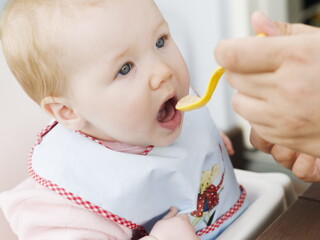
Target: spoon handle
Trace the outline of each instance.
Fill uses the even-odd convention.
[[[210,100],[215,89],[219,81],[219,80],[225,71],[225,69],[224,68],[219,66],[215,70],[212,74],[209,81],[206,91],[202,98],[203,103],[205,104]]]

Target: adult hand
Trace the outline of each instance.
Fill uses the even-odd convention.
[[[290,24],[271,21],[260,12],[255,12],[252,18],[252,23],[256,33],[265,33],[268,37],[254,37],[226,40],[221,41],[216,48],[216,58],[220,65],[227,69],[227,80],[231,86],[238,90],[233,100],[233,107],[239,114],[249,121],[256,133],[268,142],[289,148],[297,152],[302,152],[313,156],[320,157],[320,66],[320,29],[300,24]]]
[[[190,240],[200,240],[200,238],[195,234],[195,230],[193,226],[190,222],[189,217],[185,214],[178,214],[178,208],[172,207],[169,212],[164,218],[157,222],[150,233],[150,235],[142,239],[151,240],[175,240],[179,239]]]
[[[250,139],[253,146],[260,150],[264,152],[272,155],[275,160],[283,166],[291,170],[294,175],[300,179],[307,182],[320,182],[320,158],[317,158],[310,155],[297,152],[285,147],[273,144],[266,141],[257,134],[253,128],[250,135]]]

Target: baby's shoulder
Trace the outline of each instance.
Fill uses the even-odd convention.
[[[58,239],[64,239],[66,231],[73,236],[78,236],[80,229],[84,239],[92,239],[93,235],[95,239],[129,239],[131,235],[131,230],[121,226],[96,214],[81,206],[40,185],[32,179],[28,178],[12,189],[1,193],[0,196],[0,207],[3,211],[6,218],[13,229],[21,239],[28,235],[41,232],[46,234],[46,239],[57,239],[57,236],[62,236]],[[43,239],[42,236],[36,239]],[[112,238],[108,237],[113,236]]]
[[[0,193],[0,206],[6,215],[10,215],[19,211],[28,211],[32,210],[34,213],[38,209],[46,207],[51,207],[55,205],[67,206],[73,203],[64,198],[50,190],[42,186],[29,177],[10,190],[5,191]]]

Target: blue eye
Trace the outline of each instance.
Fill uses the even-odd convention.
[[[125,63],[127,64],[123,65],[118,73],[119,74],[123,75],[127,75],[130,71],[132,69],[133,65],[132,63]]]
[[[163,48],[164,47],[166,38],[164,36],[160,38],[159,38],[156,43],[156,47],[159,48]]]

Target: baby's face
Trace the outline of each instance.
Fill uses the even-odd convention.
[[[170,34],[168,26],[158,9],[152,0],[118,0],[116,1],[106,1],[105,6],[96,6],[83,11],[73,21],[63,43],[63,50],[66,57],[63,61],[68,71],[68,86],[69,90],[68,99],[72,108],[85,119],[86,123],[84,129],[79,129],[87,134],[102,140],[117,141],[139,145],[147,145],[164,146],[173,142],[180,133],[183,115],[174,109],[177,101],[188,93],[189,85],[189,74],[185,63]]]

